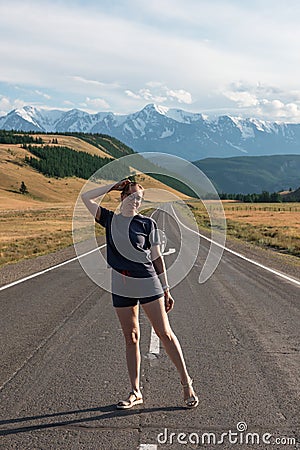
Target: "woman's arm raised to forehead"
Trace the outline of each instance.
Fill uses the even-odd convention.
[[[86,192],[81,195],[81,198],[83,202],[92,215],[98,220],[100,220],[101,209],[95,199],[102,196],[114,188],[115,184],[115,183],[97,188]]]
[[[81,195],[81,199],[87,208],[98,221],[100,219],[101,209],[95,199],[102,196],[108,192],[113,190],[122,191],[126,184],[130,183],[130,180],[126,179],[119,182],[99,187],[95,189],[85,192]]]

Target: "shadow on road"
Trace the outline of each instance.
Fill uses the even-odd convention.
[[[112,418],[145,414],[165,411],[174,412],[185,410],[187,409],[183,407],[150,408],[129,410],[124,411],[120,410],[116,410],[115,404],[107,405],[108,406],[76,410],[70,411],[66,411],[49,414],[24,417],[8,419],[0,421],[0,426],[19,423],[30,422],[37,420],[46,419],[68,415],[75,415],[84,413],[101,412],[102,414],[89,417],[45,423],[33,425],[31,424],[16,428],[0,429],[0,436],[32,431],[62,427],[70,425],[78,425],[84,428],[84,425],[94,421],[99,421]],[[94,427],[97,428],[107,429],[116,428],[123,428],[116,426],[107,426],[109,425],[102,426],[100,424]]]

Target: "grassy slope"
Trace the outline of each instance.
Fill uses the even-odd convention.
[[[45,135],[34,134],[33,137],[40,138],[44,140],[45,144],[51,145],[55,145],[66,146],[78,151],[83,151],[95,155],[102,157],[111,157],[105,150],[104,146],[99,145],[99,148],[95,147],[96,146],[90,144],[75,136],[57,135],[56,134],[52,135],[49,134]],[[52,144],[52,139],[57,139],[57,144]]]
[[[80,192],[86,181],[75,177],[60,179],[46,177],[29,166],[24,164],[24,157],[30,155],[27,150],[22,149],[20,145],[0,144],[0,266],[12,262],[51,252],[72,244],[72,218],[74,206]],[[76,137],[59,135],[41,135],[47,145],[53,138],[58,140],[58,145],[64,145],[79,151],[84,151],[100,156],[111,157],[106,152]],[[154,188],[168,190],[184,200],[186,196],[143,174],[142,183],[145,188]],[[113,208],[119,204],[119,192],[112,192],[106,196],[105,206]],[[20,184],[23,180],[26,185],[30,194],[23,195],[19,193]],[[108,179],[102,183],[109,184]],[[110,145],[115,146],[114,140]]]

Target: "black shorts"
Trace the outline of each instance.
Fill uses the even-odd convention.
[[[129,307],[136,306],[138,303],[143,304],[151,302],[160,298],[165,294],[161,293],[163,294],[158,294],[153,296],[147,297],[137,298],[133,298],[121,296],[116,294],[112,294],[113,306],[116,307]]]
[[[159,280],[156,273],[152,276],[146,277],[140,277],[141,274],[136,272],[113,270],[112,277],[112,298],[114,307],[131,307],[136,305],[139,303],[143,304],[151,302],[164,296],[164,294]]]

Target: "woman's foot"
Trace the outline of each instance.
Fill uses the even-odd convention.
[[[117,409],[129,409],[136,405],[144,403],[143,402],[143,400],[141,392],[133,390],[133,391],[130,392],[128,397],[127,400],[123,400],[119,402],[118,403],[116,406]]]
[[[184,390],[184,401],[188,409],[189,408],[194,408],[198,406],[199,402],[199,400],[197,396],[194,391],[193,386],[192,388],[193,380],[191,379],[185,384],[181,382],[182,385]]]

